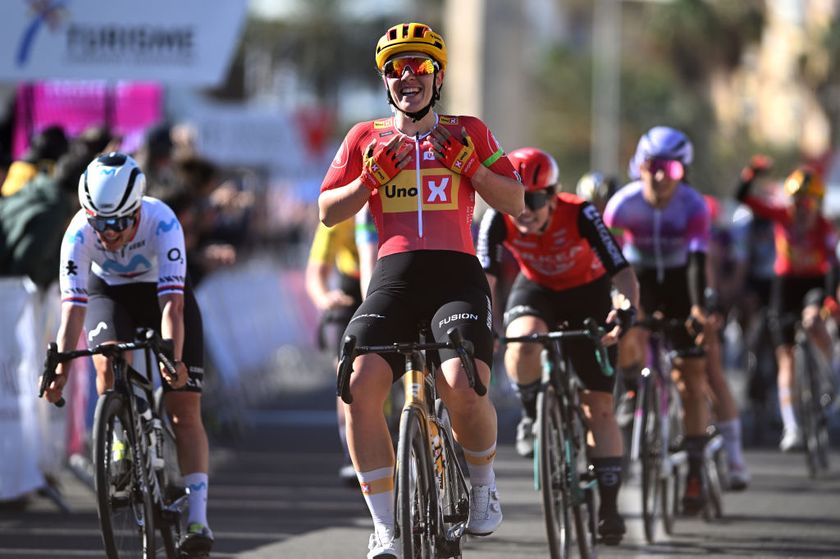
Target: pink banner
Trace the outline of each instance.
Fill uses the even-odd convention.
[[[140,146],[145,129],[162,120],[163,89],[159,84],[148,82],[121,82],[56,80],[19,85],[17,94],[16,117],[13,144],[13,156],[18,159],[28,147],[28,138],[45,127],[56,124],[63,126],[68,137],[74,136],[91,126],[107,125],[114,134],[124,136],[123,150],[132,151]]]

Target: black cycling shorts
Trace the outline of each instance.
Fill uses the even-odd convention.
[[[634,267],[639,284],[640,292],[640,305],[646,316],[650,316],[657,311],[661,312],[665,319],[676,319],[684,322],[689,318],[691,310],[691,300],[688,288],[688,267],[665,268],[660,282],[656,268],[642,268]],[[691,356],[700,356],[704,354],[702,347],[695,342],[695,336],[684,327],[669,328],[666,334],[672,348],[678,355]]]
[[[460,252],[420,250],[389,255],[381,258],[376,263],[366,299],[356,311],[345,332],[356,337],[358,345],[386,345],[391,343],[417,341],[419,328],[430,328],[435,341],[448,342],[446,332],[454,326],[458,326],[463,338],[473,342],[476,358],[491,367],[493,347],[491,302],[489,287],[484,272],[475,256]],[[405,359],[400,353],[381,354],[391,366],[395,381],[405,373]],[[442,361],[457,357],[454,351],[446,350],[439,353]]]
[[[85,320],[85,329],[88,334],[88,346],[92,347],[105,342],[129,342],[134,340],[136,329],[145,327],[160,331],[161,311],[158,300],[156,283],[145,282],[111,286],[91,273],[88,288],[89,297]],[[200,311],[193,292],[191,284],[188,279],[184,292],[184,342],[182,359],[189,371],[189,377],[186,385],[179,390],[201,392],[204,378],[203,327]],[[164,391],[172,390],[167,383],[163,382]]]
[[[824,298],[825,279],[823,276],[809,277],[777,276],[771,287],[771,291],[769,325],[774,345],[777,347],[783,345],[793,345],[795,341],[795,323],[800,320],[803,308],[813,305],[821,306]]]
[[[573,288],[561,291],[552,290],[536,284],[520,273],[515,279],[507,303],[504,319],[505,329],[514,320],[522,316],[534,316],[543,320],[550,330],[582,328],[585,318],[592,318],[602,324],[612,308],[611,299],[611,282],[609,276],[605,275],[595,281]],[[615,377],[604,375],[595,355],[595,345],[587,339],[562,340],[561,348],[585,387],[590,390],[612,393]],[[607,349],[611,366],[616,366],[617,347],[613,346]]]

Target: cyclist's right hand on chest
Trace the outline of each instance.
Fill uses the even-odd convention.
[[[408,163],[411,152],[402,141],[401,137],[396,136],[385,145],[377,148],[376,140],[372,140],[364,152],[363,170],[360,176],[360,180],[365,187],[373,191],[386,184],[398,174]]]

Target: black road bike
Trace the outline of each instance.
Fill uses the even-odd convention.
[[[56,365],[76,358],[97,355],[109,356],[114,377],[114,387],[99,396],[93,423],[93,457],[97,508],[106,556],[110,559],[138,558],[153,559],[160,553],[171,559],[180,557],[177,546],[184,529],[182,518],[186,518],[187,496],[171,479],[176,454],[172,451],[175,438],[166,413],[161,409],[161,398],[156,398],[151,374],[161,362],[173,376],[177,376],[171,358],[171,344],[161,340],[153,329],[140,329],[135,342],[99,345],[91,349],[58,352],[56,343],[49,344],[41,384],[40,397],[54,379]],[[124,353],[141,349],[145,357],[145,375],[127,363]],[[156,527],[160,534],[160,542],[156,537]]]

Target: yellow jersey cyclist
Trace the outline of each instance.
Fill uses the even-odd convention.
[[[520,175],[525,188],[526,211],[514,219],[491,209],[483,215],[477,243],[478,256],[493,289],[499,270],[502,245],[511,251],[521,268],[509,295],[504,316],[505,335],[515,337],[547,332],[558,327],[580,328],[589,317],[606,323],[618,320],[629,328],[639,300],[636,276],[593,205],[572,194],[556,192],[559,166],[551,155],[539,149],[528,147],[512,151],[508,157]],[[604,375],[591,343],[580,342],[562,345],[585,388],[581,395],[581,407],[592,436],[587,452],[598,480],[600,500],[598,532],[605,544],[619,544],[625,531],[624,521],[617,508],[617,497],[621,482],[622,438],[613,413],[613,377]],[[523,416],[517,428],[516,449],[521,456],[532,456],[534,451],[533,425],[536,419],[536,402],[541,383],[540,346],[533,344],[509,344],[505,352],[506,370],[516,384],[523,408]],[[604,337],[603,343],[612,347],[607,351],[614,366],[616,357],[616,344],[620,331],[617,326]],[[621,294],[622,310],[612,310],[611,286]]]
[[[356,219],[343,221],[331,228],[319,223],[311,245],[306,271],[306,289],[314,305],[321,313],[318,332],[318,348],[335,353],[340,347],[342,335],[353,314],[362,301],[362,281],[363,271],[368,281],[375,257],[375,249],[368,248],[376,244],[375,229],[366,209],[357,214]],[[337,417],[339,437],[345,460],[339,470],[339,478],[345,483],[355,485],[358,481],[351,461],[346,440],[346,425],[343,405],[337,399]],[[336,272],[337,280],[332,281],[332,271]]]
[[[710,238],[710,216],[704,198],[683,179],[693,158],[693,146],[685,134],[671,127],[657,126],[645,133],[640,139],[630,165],[630,176],[635,180],[618,191],[607,204],[603,219],[623,245],[623,253],[636,272],[640,287],[640,316],[661,311],[665,318],[684,321],[691,317],[701,324],[705,324],[704,293],[706,285],[706,254]],[[675,353],[673,374],[684,406],[684,445],[688,453],[689,468],[683,499],[683,509],[690,514],[701,511],[704,503],[701,471],[710,415],[705,357],[697,337],[702,333],[687,326],[668,332]],[[635,327],[620,341],[619,364],[629,392],[634,392],[633,383],[645,362],[646,343],[643,331]]]
[[[378,258],[366,297],[346,329],[364,346],[417,339],[418,325],[427,325],[436,340],[446,340],[446,330],[456,326],[474,345],[478,371],[484,382],[489,382],[493,345],[491,326],[492,312],[488,283],[475,254],[470,226],[477,191],[491,207],[517,216],[523,209],[523,190],[501,147],[483,122],[472,116],[442,116],[431,110],[439,97],[448,63],[444,39],[424,23],[402,23],[389,28],[376,45],[375,58],[394,116],[356,124],[345,137],[323,182],[319,202],[321,220],[329,226],[351,217],[368,202],[379,236]],[[394,533],[394,450],[382,409],[393,382],[403,374],[404,364],[399,354],[357,356],[350,384],[355,401],[346,407],[348,443],[360,485],[375,526],[369,542],[368,559],[392,559],[401,555]],[[450,413],[453,430],[466,458],[471,482],[468,533],[480,535],[492,534],[502,520],[493,467],[497,436],[495,408],[487,395],[480,397],[469,387],[455,352],[443,351],[438,387]]]
[[[88,346],[131,341],[138,326],[157,329],[161,336],[173,340],[173,355],[178,377],[173,379],[162,369],[165,408],[172,418],[181,469],[189,500],[188,530],[180,543],[180,549],[189,557],[205,557],[213,546],[213,535],[206,518],[209,450],[200,410],[203,375],[203,335],[201,315],[186,270],[186,263],[183,231],[173,211],[160,200],[144,196],[145,176],[133,158],[122,153],[113,152],[96,158],[80,177],[78,193],[82,208],[71,221],[62,242],[59,279],[62,299],[61,320],[57,337],[58,351],[74,350],[83,329],[88,332]],[[93,358],[97,376],[96,387],[99,395],[111,388],[114,381],[107,357],[98,355]],[[58,401],[67,379],[68,364],[58,364],[56,380],[45,392],[50,402]]]
[[[793,406],[795,359],[795,323],[800,320],[807,334],[828,364],[833,360],[832,341],[820,312],[826,295],[835,295],[837,233],[831,222],[822,215],[822,204],[826,188],[821,176],[813,168],[802,166],[794,170],[784,181],[785,200],[781,203],[775,203],[750,193],[755,177],[769,170],[770,162],[766,158],[754,157],[750,165],[743,170],[736,197],[754,212],[755,216],[769,220],[773,223],[776,252],[770,302],[770,325],[778,364],[777,382],[780,413],[783,421],[783,433],[779,445],[783,452],[804,449],[804,443]]]

